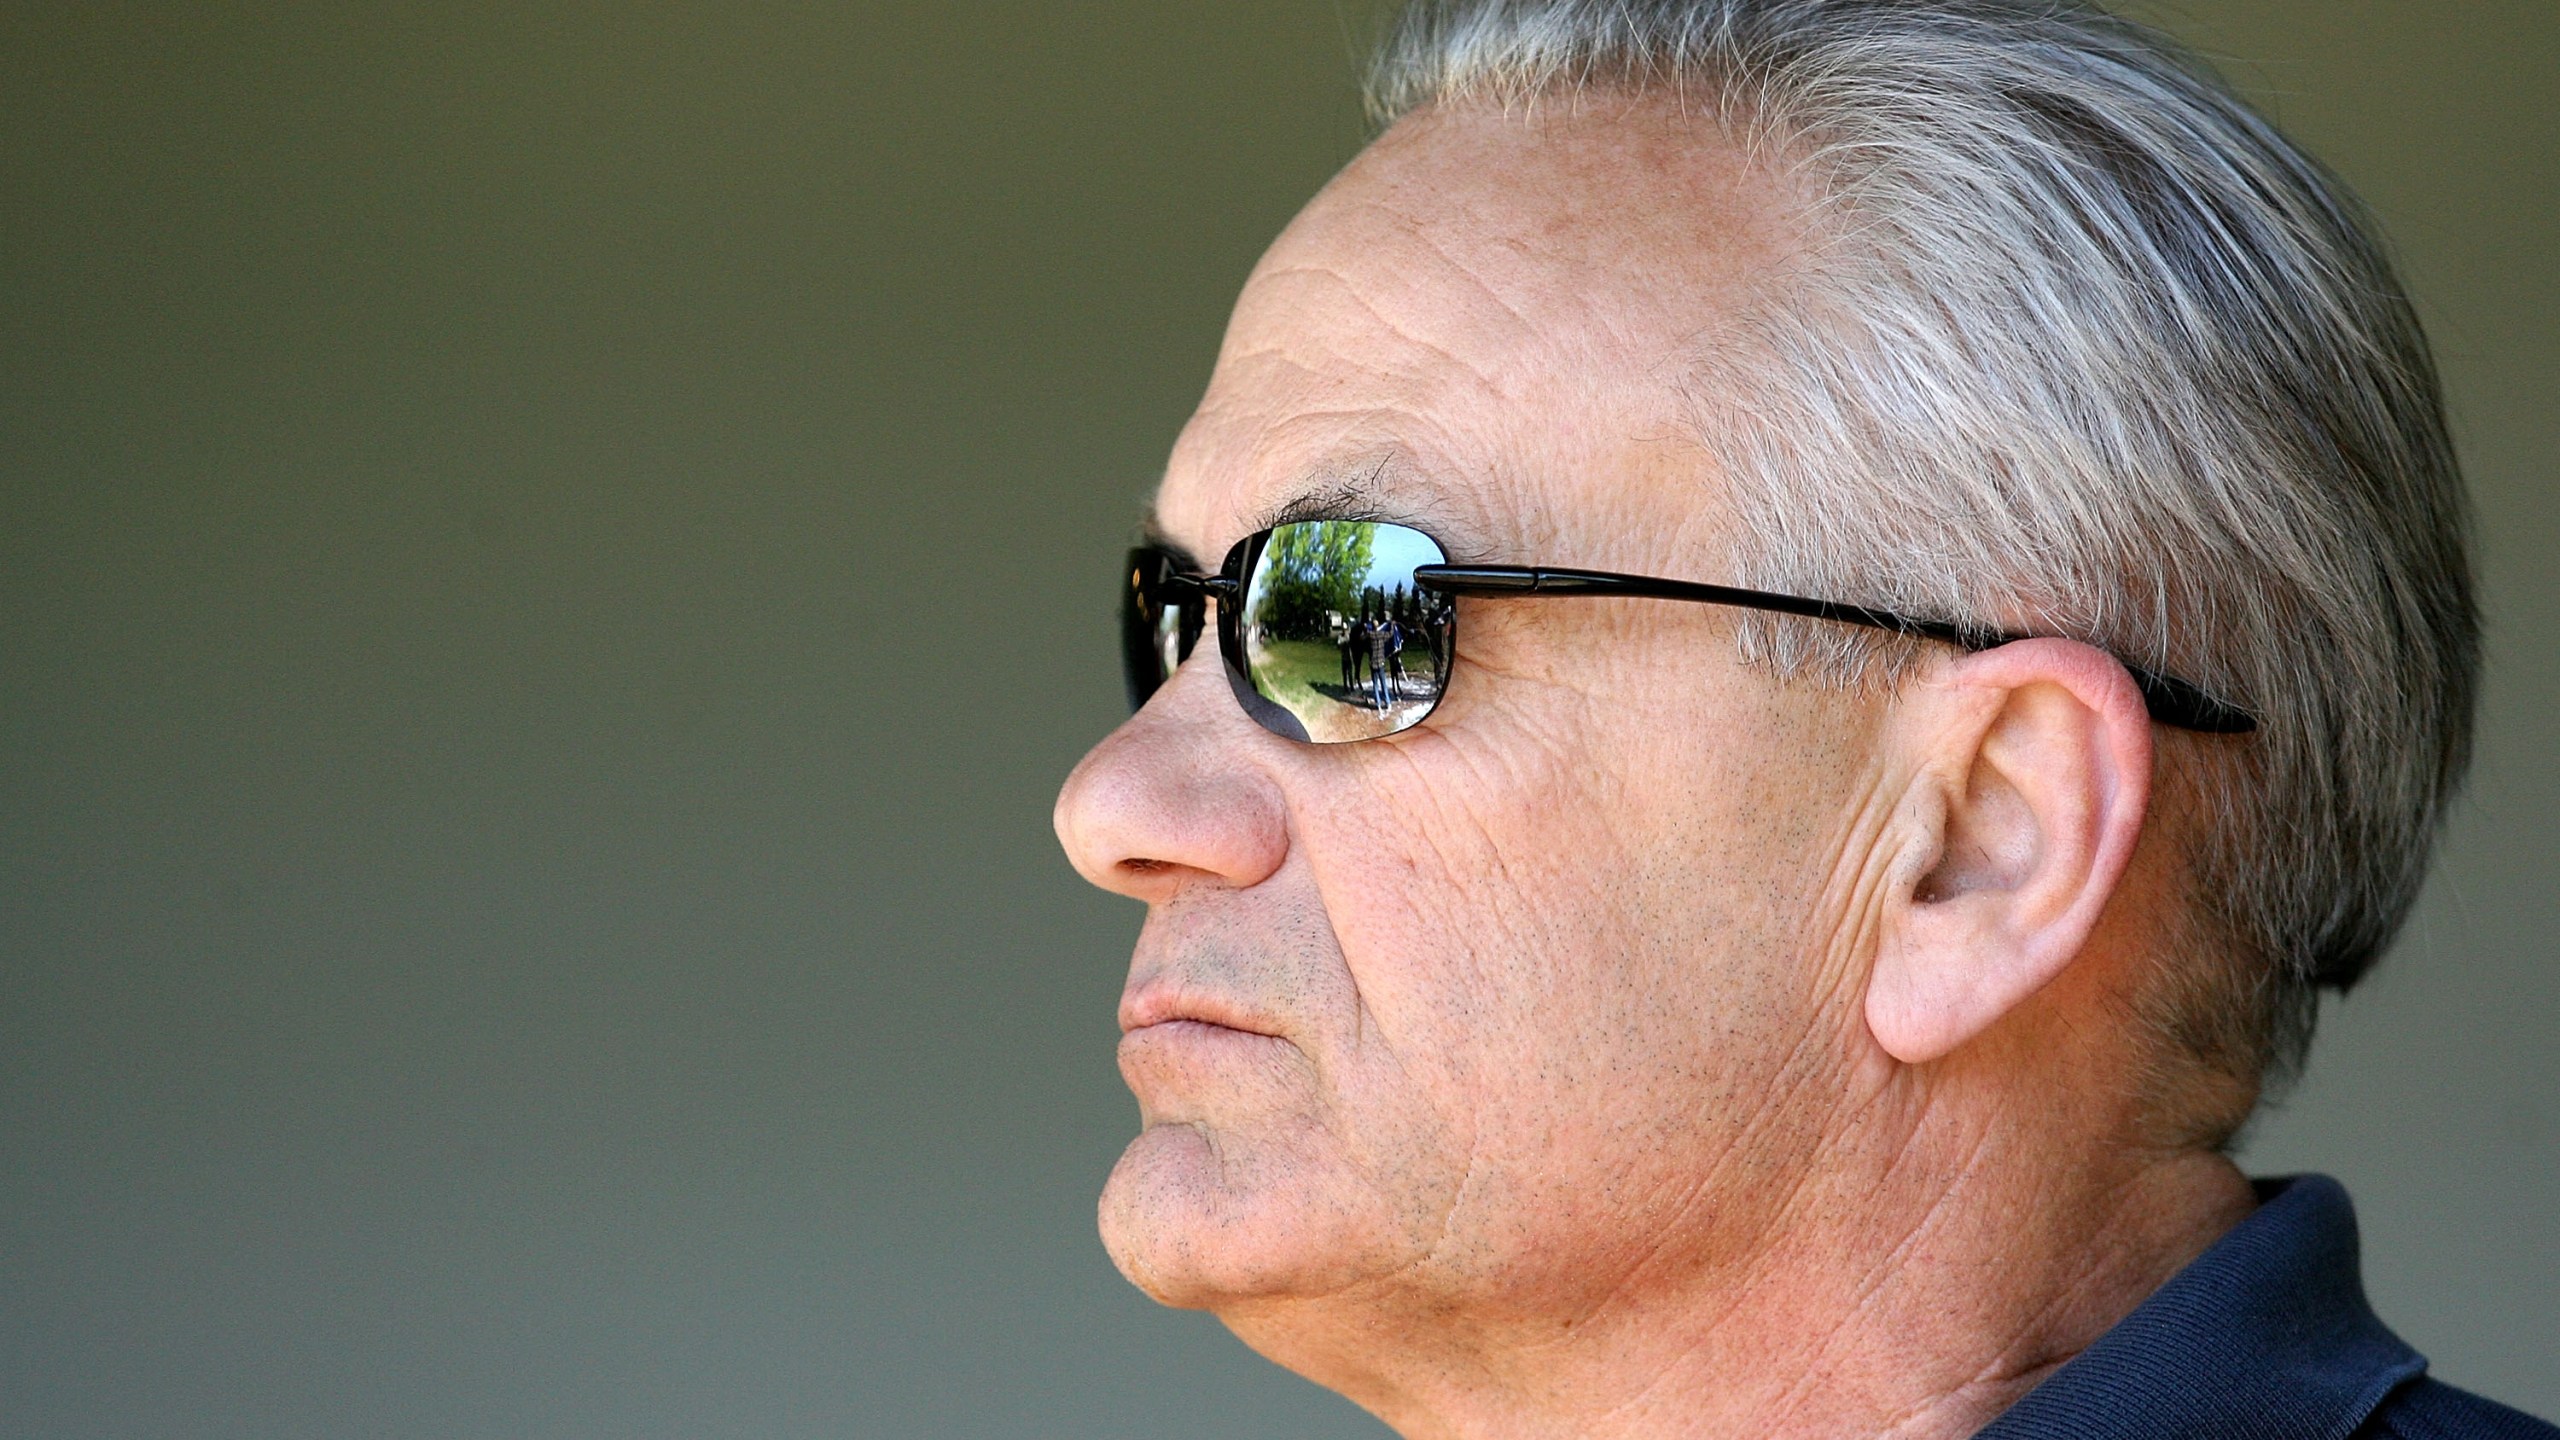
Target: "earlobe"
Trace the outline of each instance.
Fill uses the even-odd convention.
[[[1893,829],[1904,854],[1887,897],[1865,1000],[1867,1026],[1882,1049],[1907,1064],[1937,1060],[1986,1030],[2060,974],[2081,951],[2125,872],[2147,810],[2151,764],[2149,719],[2129,674],[2101,651],[2069,641],[2039,639],[1956,659],[1928,682],[1912,686],[1898,708],[1896,732],[1911,780]]]

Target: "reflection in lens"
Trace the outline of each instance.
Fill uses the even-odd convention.
[[[1176,569],[1173,559],[1155,547],[1141,547],[1130,552],[1124,571],[1127,580],[1122,593],[1121,618],[1124,674],[1132,711],[1140,709],[1187,657],[1198,637],[1201,613],[1200,600],[1168,593],[1168,582]]]
[[[1410,728],[1430,712],[1446,688],[1454,619],[1449,598],[1414,583],[1415,568],[1445,562],[1445,555],[1430,537],[1407,527],[1370,521],[1311,521],[1278,526],[1250,567],[1243,602],[1242,632],[1249,676],[1258,695],[1297,718],[1308,739],[1321,743],[1375,738]]]
[[[1158,609],[1153,638],[1154,657],[1159,682],[1170,679],[1184,658],[1183,615],[1179,606],[1166,605]]]
[[[1165,679],[1156,638],[1158,619],[1153,607],[1152,572],[1161,567],[1153,551],[1143,548],[1131,551],[1125,564],[1120,613],[1123,673],[1131,712],[1141,709]]]

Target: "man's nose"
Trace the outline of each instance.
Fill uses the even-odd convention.
[[[1264,746],[1292,743],[1263,731],[1239,711],[1211,655],[1185,664],[1142,710],[1089,751],[1063,785],[1053,816],[1060,841],[1078,872],[1099,887],[1153,903],[1202,880],[1239,888],[1254,886],[1280,867],[1288,846],[1286,811],[1273,777],[1251,754]]]

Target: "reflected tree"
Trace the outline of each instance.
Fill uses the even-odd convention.
[[[1265,552],[1256,620],[1270,633],[1297,636],[1326,635],[1331,616],[1359,614],[1362,587],[1373,560],[1374,529],[1370,523],[1357,521],[1311,521],[1280,527]]]

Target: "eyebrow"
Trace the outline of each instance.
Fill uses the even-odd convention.
[[[1402,513],[1392,513],[1379,483],[1388,467],[1385,461],[1365,473],[1347,478],[1334,475],[1267,509],[1256,518],[1252,529],[1261,530],[1284,524],[1323,520],[1402,521],[1412,518]]]
[[[1141,545],[1164,553],[1173,559],[1181,570],[1192,573],[1203,573],[1205,568],[1188,548],[1171,538],[1162,525],[1152,500],[1142,517],[1139,538]]]
[[[1402,468],[1392,456],[1358,471],[1313,471],[1295,494],[1264,508],[1251,519],[1244,532],[1250,534],[1287,524],[1324,520],[1374,521],[1412,526],[1452,544],[1473,537],[1474,527],[1459,522],[1439,506],[1418,507],[1402,504],[1385,482]],[[1163,550],[1194,572],[1209,569],[1191,551],[1168,536],[1151,501],[1140,524],[1143,543]]]

